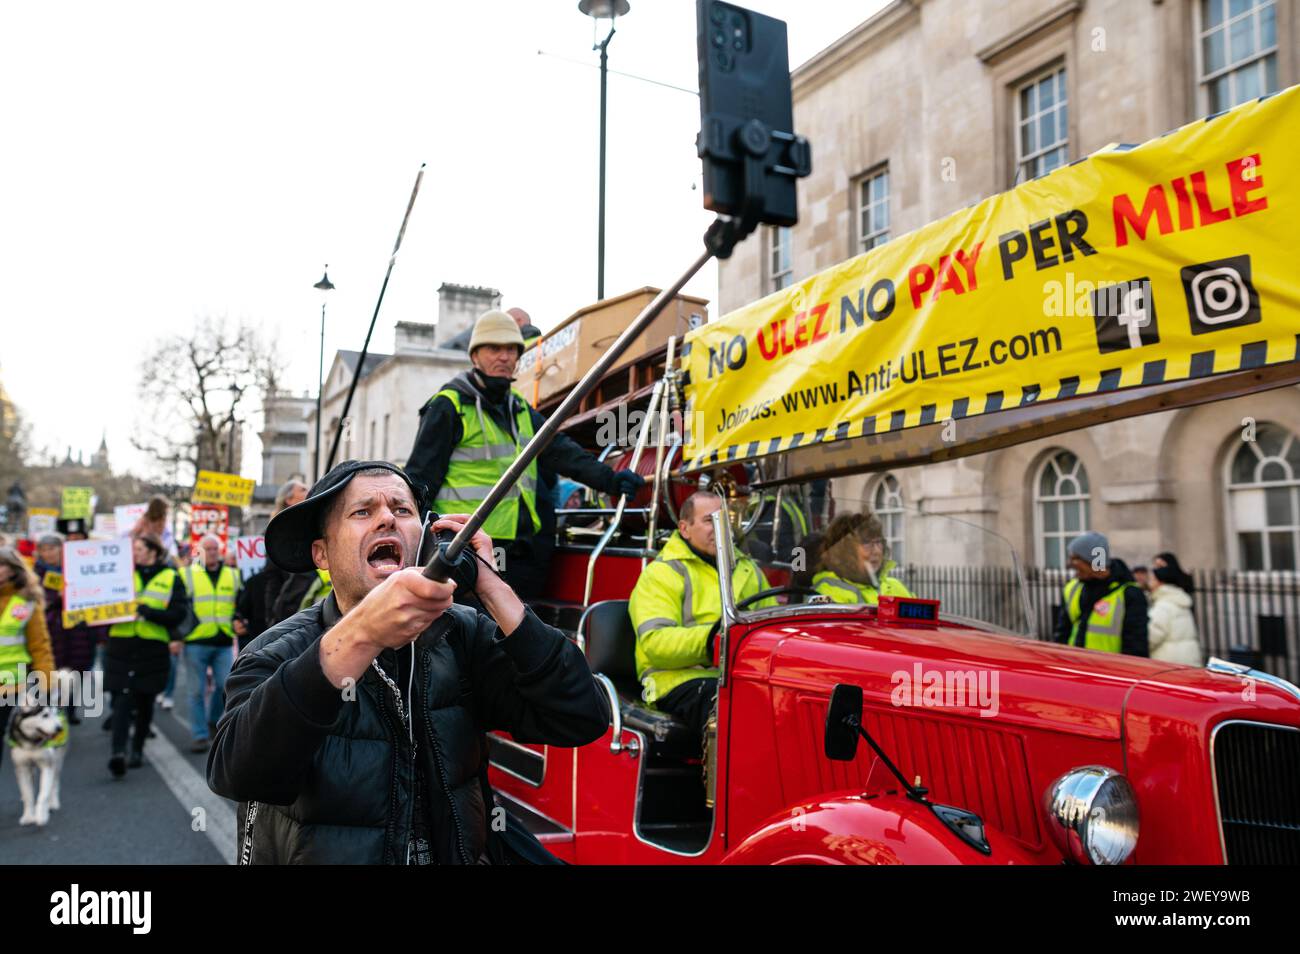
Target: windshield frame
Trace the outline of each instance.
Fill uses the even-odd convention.
[[[737,609],[731,583],[736,564],[730,499],[725,486],[715,484],[714,489],[721,499],[721,506],[712,516],[718,548],[717,552],[718,572],[722,611],[719,633],[720,685],[726,685],[728,633],[730,626],[817,615],[877,616],[877,608],[868,604],[802,603],[750,609]],[[931,514],[969,526],[976,530],[993,536],[1005,543],[1012,557],[1012,567],[1018,582],[1018,589],[1026,623],[1030,624],[1034,617],[1029,599],[1027,585],[1018,551],[1004,536],[979,525],[948,514]],[[946,611],[940,603],[940,623],[953,623],[986,633],[1034,640],[1032,631],[1018,632],[988,621]]]

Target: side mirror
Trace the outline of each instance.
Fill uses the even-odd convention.
[[[825,754],[831,760],[850,761],[854,759],[859,738],[859,730],[863,705],[863,692],[860,686],[849,684],[837,684],[833,690],[826,718],[824,741]]]

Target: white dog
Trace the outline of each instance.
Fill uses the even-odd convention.
[[[67,747],[68,729],[66,718],[60,709],[49,706],[19,708],[13,715],[8,735],[9,752],[13,760],[23,805],[20,825],[47,825],[50,811],[60,809],[60,778]]]

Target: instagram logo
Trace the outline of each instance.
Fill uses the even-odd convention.
[[[1225,328],[1237,327],[1261,321],[1258,296],[1251,281],[1251,262],[1247,254],[1189,266],[1182,269],[1181,274],[1193,334],[1202,334]]]

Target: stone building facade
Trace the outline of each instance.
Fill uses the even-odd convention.
[[[497,289],[447,284],[439,287],[439,314],[437,323],[397,321],[393,354],[368,353],[349,412],[335,463],[352,458],[387,460],[404,466],[409,456],[417,429],[419,408],[450,378],[471,366],[466,352],[453,343],[485,311],[501,306],[501,294]],[[360,354],[353,351],[338,351],[334,357],[324,383],[322,404],[321,467],[323,471]],[[308,412],[309,458],[315,447],[315,408]]]
[[[1300,2],[1289,0],[896,0],[793,72],[795,128],[814,144],[813,175],[800,183],[800,222],[790,230],[763,229],[720,265],[720,306],[724,314],[787,285],[1113,142],[1139,143],[1204,115],[1300,82]],[[1064,542],[1086,527],[1108,533],[1117,556],[1145,565],[1157,551],[1174,550],[1188,567],[1293,571],[1300,562],[1300,388],[1290,387],[1235,400],[1110,423],[962,460],[905,469],[838,484],[837,494],[849,493],[875,509],[951,513],[1008,537],[1029,565],[1060,566]],[[886,522],[901,529],[907,513]]]

